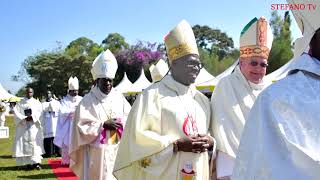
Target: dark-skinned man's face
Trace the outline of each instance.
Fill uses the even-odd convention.
[[[74,97],[78,95],[78,90],[69,90],[69,92],[68,92],[70,96],[73,96]]]
[[[26,91],[26,97],[29,99],[33,97],[33,89],[31,88],[27,88]]]
[[[50,100],[52,97],[52,92],[51,91],[47,91],[47,100]]]
[[[320,59],[320,27],[316,32],[312,39],[310,43],[311,52],[312,56],[318,59],[319,61]]]
[[[180,83],[188,86],[193,83],[195,82],[195,80],[199,73],[202,67],[202,65],[200,61],[199,56],[197,55],[190,54],[177,59],[171,62],[171,73],[173,78]]]
[[[98,79],[97,80],[97,85],[101,92],[102,92],[107,95],[109,94],[112,88],[112,86],[113,80],[109,78],[100,78]]]

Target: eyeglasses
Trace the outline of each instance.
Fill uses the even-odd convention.
[[[191,62],[187,64],[186,65],[187,68],[191,68],[195,67],[200,70],[201,69],[204,67],[203,63],[195,62]]]
[[[249,63],[250,65],[255,67],[256,66],[260,64],[256,61],[252,61]],[[264,68],[268,67],[268,64],[263,62],[261,62],[260,65],[263,69]]]

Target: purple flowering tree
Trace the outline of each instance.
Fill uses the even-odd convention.
[[[163,58],[165,54],[163,50],[159,49],[157,43],[152,43],[148,42],[138,41],[135,45],[131,45],[128,49],[125,49],[121,50],[115,54],[116,58],[118,62],[118,71],[114,81],[115,85],[117,85],[121,80],[123,78],[124,72],[126,72],[128,77],[131,82],[133,82],[138,79],[139,75],[140,77],[141,69],[143,68],[148,79],[151,81],[151,78],[149,70],[150,65],[154,63],[161,58]]]

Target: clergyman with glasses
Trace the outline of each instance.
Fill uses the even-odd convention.
[[[262,17],[252,19],[243,29],[240,36],[240,53],[239,64],[235,69],[233,73],[220,80],[215,89],[211,98],[212,112],[212,132],[217,141],[217,156],[213,158],[213,171],[216,172],[218,179],[227,177],[231,175],[241,136],[248,114],[260,92],[270,84],[264,78],[268,64],[268,58],[272,43],[273,37],[272,31],[266,19]]]
[[[118,180],[136,179],[153,180],[174,180],[189,179],[200,180],[209,179],[209,162],[208,150],[214,149],[214,140],[208,133],[211,114],[209,99],[196,89],[193,84],[200,71],[202,66],[200,62],[199,55],[194,35],[191,26],[184,20],[168,33],[164,39],[169,60],[171,74],[167,74],[161,80],[156,82],[142,92],[133,104],[119,148],[114,169],[114,173]]]

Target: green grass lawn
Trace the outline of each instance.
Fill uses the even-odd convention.
[[[0,180],[26,179],[57,179],[53,173],[48,163],[48,159],[46,158],[42,160],[42,165],[41,163],[42,170],[23,170],[21,167],[17,166],[14,158],[12,158],[12,146],[14,137],[15,125],[12,117],[8,117],[6,120],[5,125],[9,127],[10,134],[9,139],[0,139]]]

